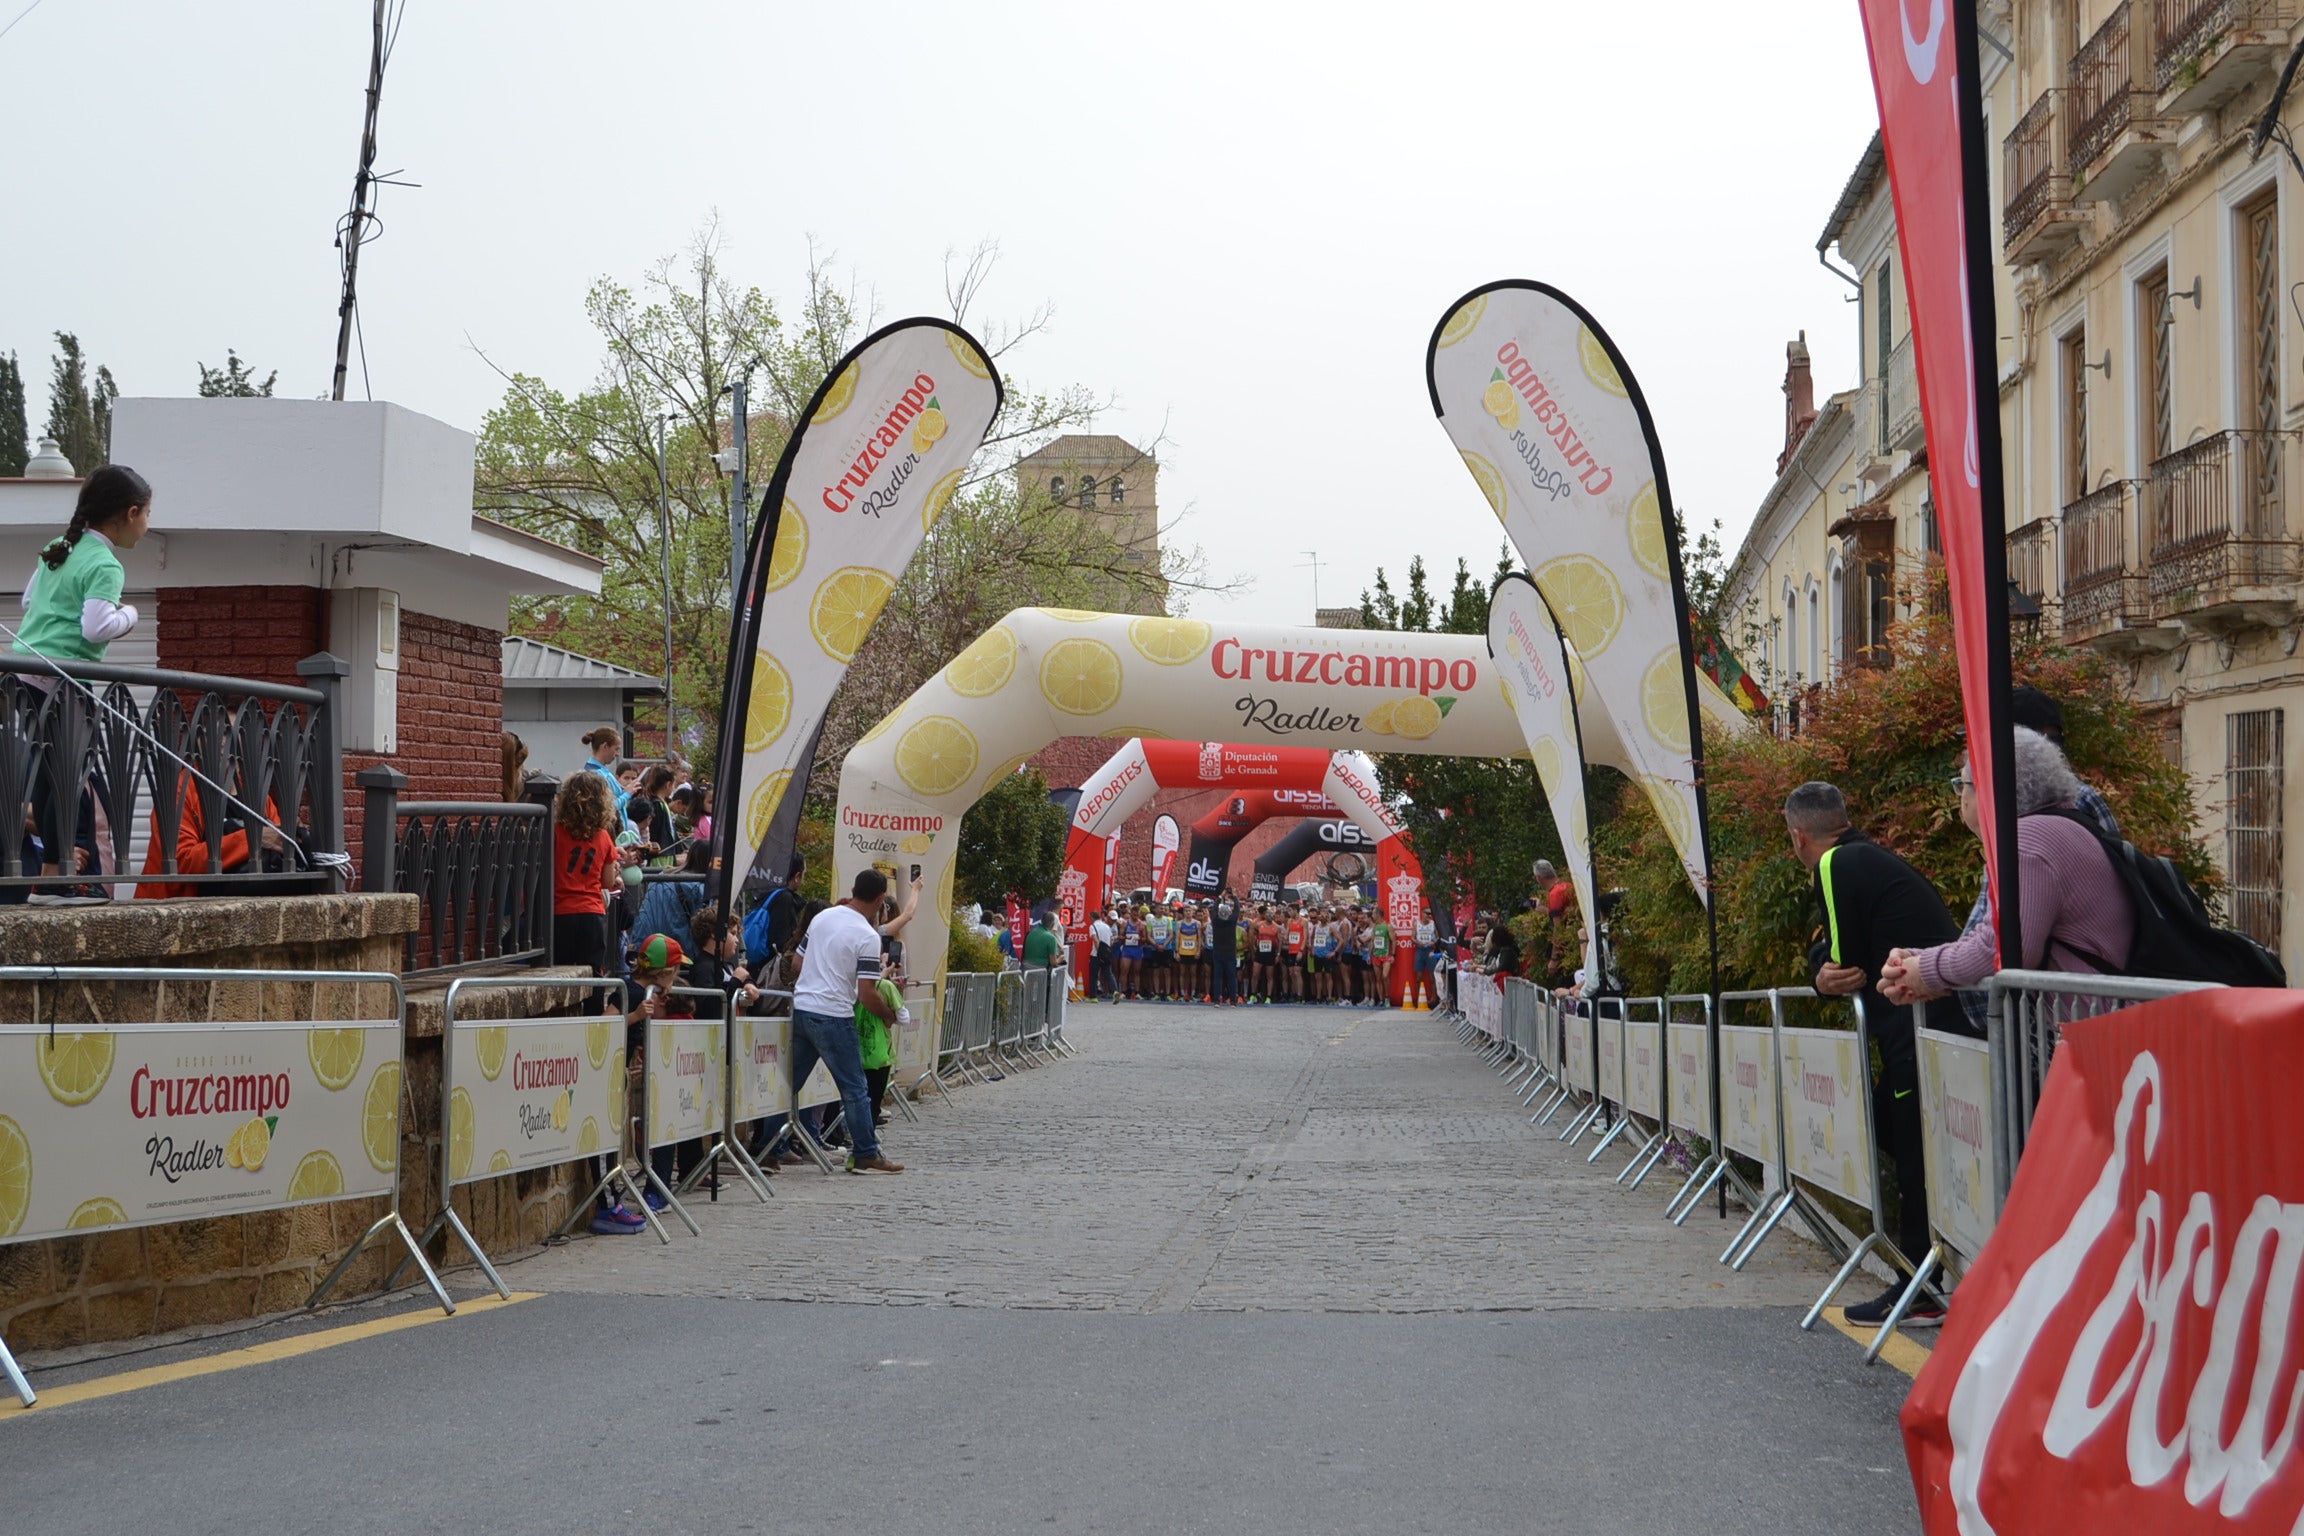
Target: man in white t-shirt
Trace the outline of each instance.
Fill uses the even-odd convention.
[[[887,892],[886,877],[869,868],[856,876],[851,897],[820,912],[806,930],[803,966],[795,983],[791,1059],[794,1102],[820,1058],[840,1091],[851,1151],[845,1166],[851,1172],[902,1173],[903,1167],[881,1155],[867,1081],[861,1061],[855,1009],[860,1005],[893,1025],[897,1014],[880,989],[882,938],[873,920]]]
[[[1116,930],[1106,912],[1099,911],[1090,922],[1090,932],[1093,946],[1091,972],[1092,997],[1100,995],[1118,1001],[1118,985],[1113,965]]]

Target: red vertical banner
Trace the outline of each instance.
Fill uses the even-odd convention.
[[[1990,746],[1973,766],[1982,822],[1994,832],[1983,840],[2003,963],[2021,959],[2015,899],[2013,746],[2010,722],[2005,516],[1996,386],[1993,268],[1974,6],[1952,0],[1859,0],[1880,111],[1882,138],[1895,207],[1930,470],[1948,580],[1968,740]]]

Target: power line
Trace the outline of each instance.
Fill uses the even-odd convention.
[[[4,27],[0,27],[0,38],[4,38],[19,23],[42,3],[42,0],[31,0],[31,3]]]

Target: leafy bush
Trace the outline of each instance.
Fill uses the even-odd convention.
[[[995,941],[966,926],[964,922],[965,908],[958,908],[947,918],[950,926],[945,973],[966,972],[975,973],[1000,971],[1002,967],[1001,955]]]

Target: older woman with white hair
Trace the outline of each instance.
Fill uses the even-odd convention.
[[[2133,946],[2135,916],[2132,904],[2094,830],[2065,813],[2080,797],[2082,786],[2057,745],[2030,729],[2015,730],[2018,872],[2023,968],[2095,973],[2124,968]],[[1884,968],[1879,990],[1894,1003],[1917,1001],[1982,984],[1998,966],[1996,924],[1986,922],[1951,943],[1925,949],[1893,951]],[[1957,778],[1963,823],[1984,838],[1971,764],[1965,756]]]

